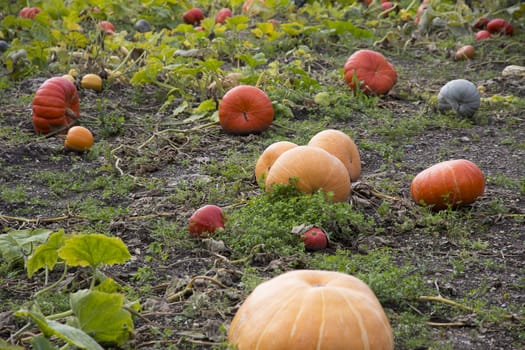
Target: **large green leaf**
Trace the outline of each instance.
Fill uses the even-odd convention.
[[[105,344],[122,344],[128,340],[133,330],[133,323],[131,313],[123,308],[124,300],[124,295],[117,293],[108,293],[91,290],[81,290],[70,295],[71,308],[76,317],[76,322],[79,328],[91,335],[99,342]]]
[[[92,338],[82,330],[56,321],[46,319],[42,314],[33,311],[21,310],[16,313],[17,316],[26,317],[30,317],[37,325],[47,338],[48,337],[55,336],[80,349],[97,350],[103,350],[103,348]]]
[[[35,247],[47,240],[49,236],[53,231],[46,229],[28,229],[24,230],[12,230],[5,234],[0,235],[0,256],[5,260],[10,263],[14,261],[30,254]]]
[[[64,231],[60,230],[52,234],[49,238],[47,242],[37,247],[34,252],[29,258],[27,262],[27,272],[30,279],[34,273],[40,269],[46,267],[52,271],[58,259],[58,250],[64,243]]]
[[[58,250],[58,254],[60,258],[64,259],[67,264],[71,266],[90,266],[95,268],[103,264],[112,265],[126,262],[131,256],[127,247],[119,237],[111,237],[101,234],[78,234],[66,239],[64,246]]]

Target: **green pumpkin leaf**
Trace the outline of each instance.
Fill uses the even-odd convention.
[[[70,295],[70,302],[72,310],[76,317],[75,323],[77,323],[79,328],[91,335],[99,342],[105,344],[122,344],[128,340],[133,330],[133,323],[131,313],[123,308],[124,298],[123,294],[113,293],[106,293],[98,291],[88,290],[82,290]]]
[[[69,344],[81,349],[96,350],[103,350],[103,348],[92,338],[82,330],[53,320],[48,320],[41,314],[34,311],[22,310],[15,313],[15,315],[22,317],[30,317],[37,325],[47,338],[48,337],[55,336],[65,341]]]
[[[25,230],[12,230],[5,234],[0,235],[0,256],[9,263],[11,263],[18,259],[24,258],[26,256],[30,255],[34,248],[47,240],[49,236],[53,231],[46,229],[29,229]]]
[[[101,234],[81,234],[70,237],[66,240],[64,246],[58,250],[58,254],[69,266],[90,266],[95,268],[103,264],[112,265],[126,262],[131,256],[126,246],[120,238],[116,237],[111,237]]]
[[[47,242],[37,247],[34,252],[29,258],[27,262],[27,269],[28,277],[31,278],[34,273],[40,269],[46,267],[52,271],[58,259],[58,249],[60,249],[64,243],[64,232],[65,231],[61,230],[51,234]]]
[[[52,345],[50,341],[46,337],[42,336],[37,336],[32,338],[31,342],[32,348],[34,350],[57,350],[57,348]]]
[[[6,341],[2,339],[0,339],[0,349],[5,350],[24,350],[24,348],[23,347],[11,344]]]
[[[325,21],[325,25],[329,28],[335,30],[336,35],[341,35],[347,33],[352,34],[355,38],[359,39],[363,39],[370,38],[374,36],[372,32],[368,30],[359,28],[354,25],[348,21]]]

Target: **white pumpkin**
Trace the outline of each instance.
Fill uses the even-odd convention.
[[[480,95],[475,84],[465,79],[459,79],[450,81],[442,87],[438,95],[438,108],[440,112],[445,112],[451,110],[455,110],[459,116],[466,117],[472,117],[479,108],[480,106]]]

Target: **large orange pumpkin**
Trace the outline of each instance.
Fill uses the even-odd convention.
[[[345,349],[360,350],[390,350],[394,348],[391,326],[380,303],[371,289],[362,281],[352,276],[340,272],[313,270],[295,270],[280,275],[257,286],[243,303],[235,315],[229,328],[228,342],[240,350],[341,350]]]
[[[341,131],[333,129],[328,129],[320,132],[313,136],[309,142],[308,145],[322,148],[337,157],[344,164],[347,169],[351,179],[351,181],[356,181],[359,177],[361,173],[361,166],[360,155],[357,147],[353,140],[345,133]]]
[[[349,87],[355,91],[359,88],[362,91],[366,94],[385,94],[390,91],[397,81],[397,73],[394,67],[381,53],[371,50],[363,49],[355,52],[349,57],[344,66],[344,78]]]
[[[80,116],[80,105],[78,93],[74,84],[66,78],[60,77],[55,77],[47,80],[40,86],[36,92],[32,102],[32,119],[35,132],[39,134],[46,134],[58,129],[65,127],[73,122],[73,118],[68,114],[67,109],[79,118]]]
[[[303,146],[297,146],[286,151],[280,155],[270,168],[267,174],[265,185],[267,191],[271,191],[274,184],[294,184],[297,189],[306,194],[310,194],[320,190],[333,193],[332,201],[337,202],[343,202],[348,200],[351,190],[351,181],[347,170],[343,163],[336,157],[319,147]]]
[[[255,170],[255,174],[257,182],[261,181],[266,175],[269,170],[277,158],[283,153],[288,150],[292,148],[297,147],[297,144],[287,141],[278,141],[268,146],[263,152],[258,159],[256,163]]]
[[[273,121],[274,115],[274,109],[271,101],[264,91],[254,86],[244,85],[238,85],[227,92],[223,97],[220,103],[218,112],[220,125],[227,133],[239,135],[245,135],[253,133],[259,133],[267,129]]]
[[[477,165],[468,160],[462,159],[457,159],[438,163],[422,171],[412,180],[410,188],[411,195],[415,202],[432,206],[433,209],[438,210],[444,209],[450,206],[455,207],[472,203],[480,196],[484,193],[485,185],[484,175]]]

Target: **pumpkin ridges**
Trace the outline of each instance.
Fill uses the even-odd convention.
[[[264,176],[266,176],[269,170],[277,158],[283,153],[288,150],[292,148],[297,147],[297,144],[287,141],[278,141],[268,146],[259,157],[256,163],[255,168],[255,176],[257,182],[261,181]]]
[[[228,335],[229,342],[240,350],[252,349],[267,350],[322,350],[367,349],[361,342],[363,337],[367,338],[371,350],[393,350],[393,336],[390,324],[379,302],[370,288],[362,281],[352,276],[338,272],[309,270],[295,270],[283,274],[261,284],[250,294],[233,318]],[[358,329],[355,313],[361,316],[363,328],[361,333]],[[353,313],[344,307],[348,302],[354,309]],[[260,328],[264,327],[264,334],[259,333]],[[279,309],[274,309],[273,305],[278,305]],[[260,312],[267,314],[259,317]],[[292,332],[294,323],[296,332]],[[337,282],[334,286],[332,279]]]

